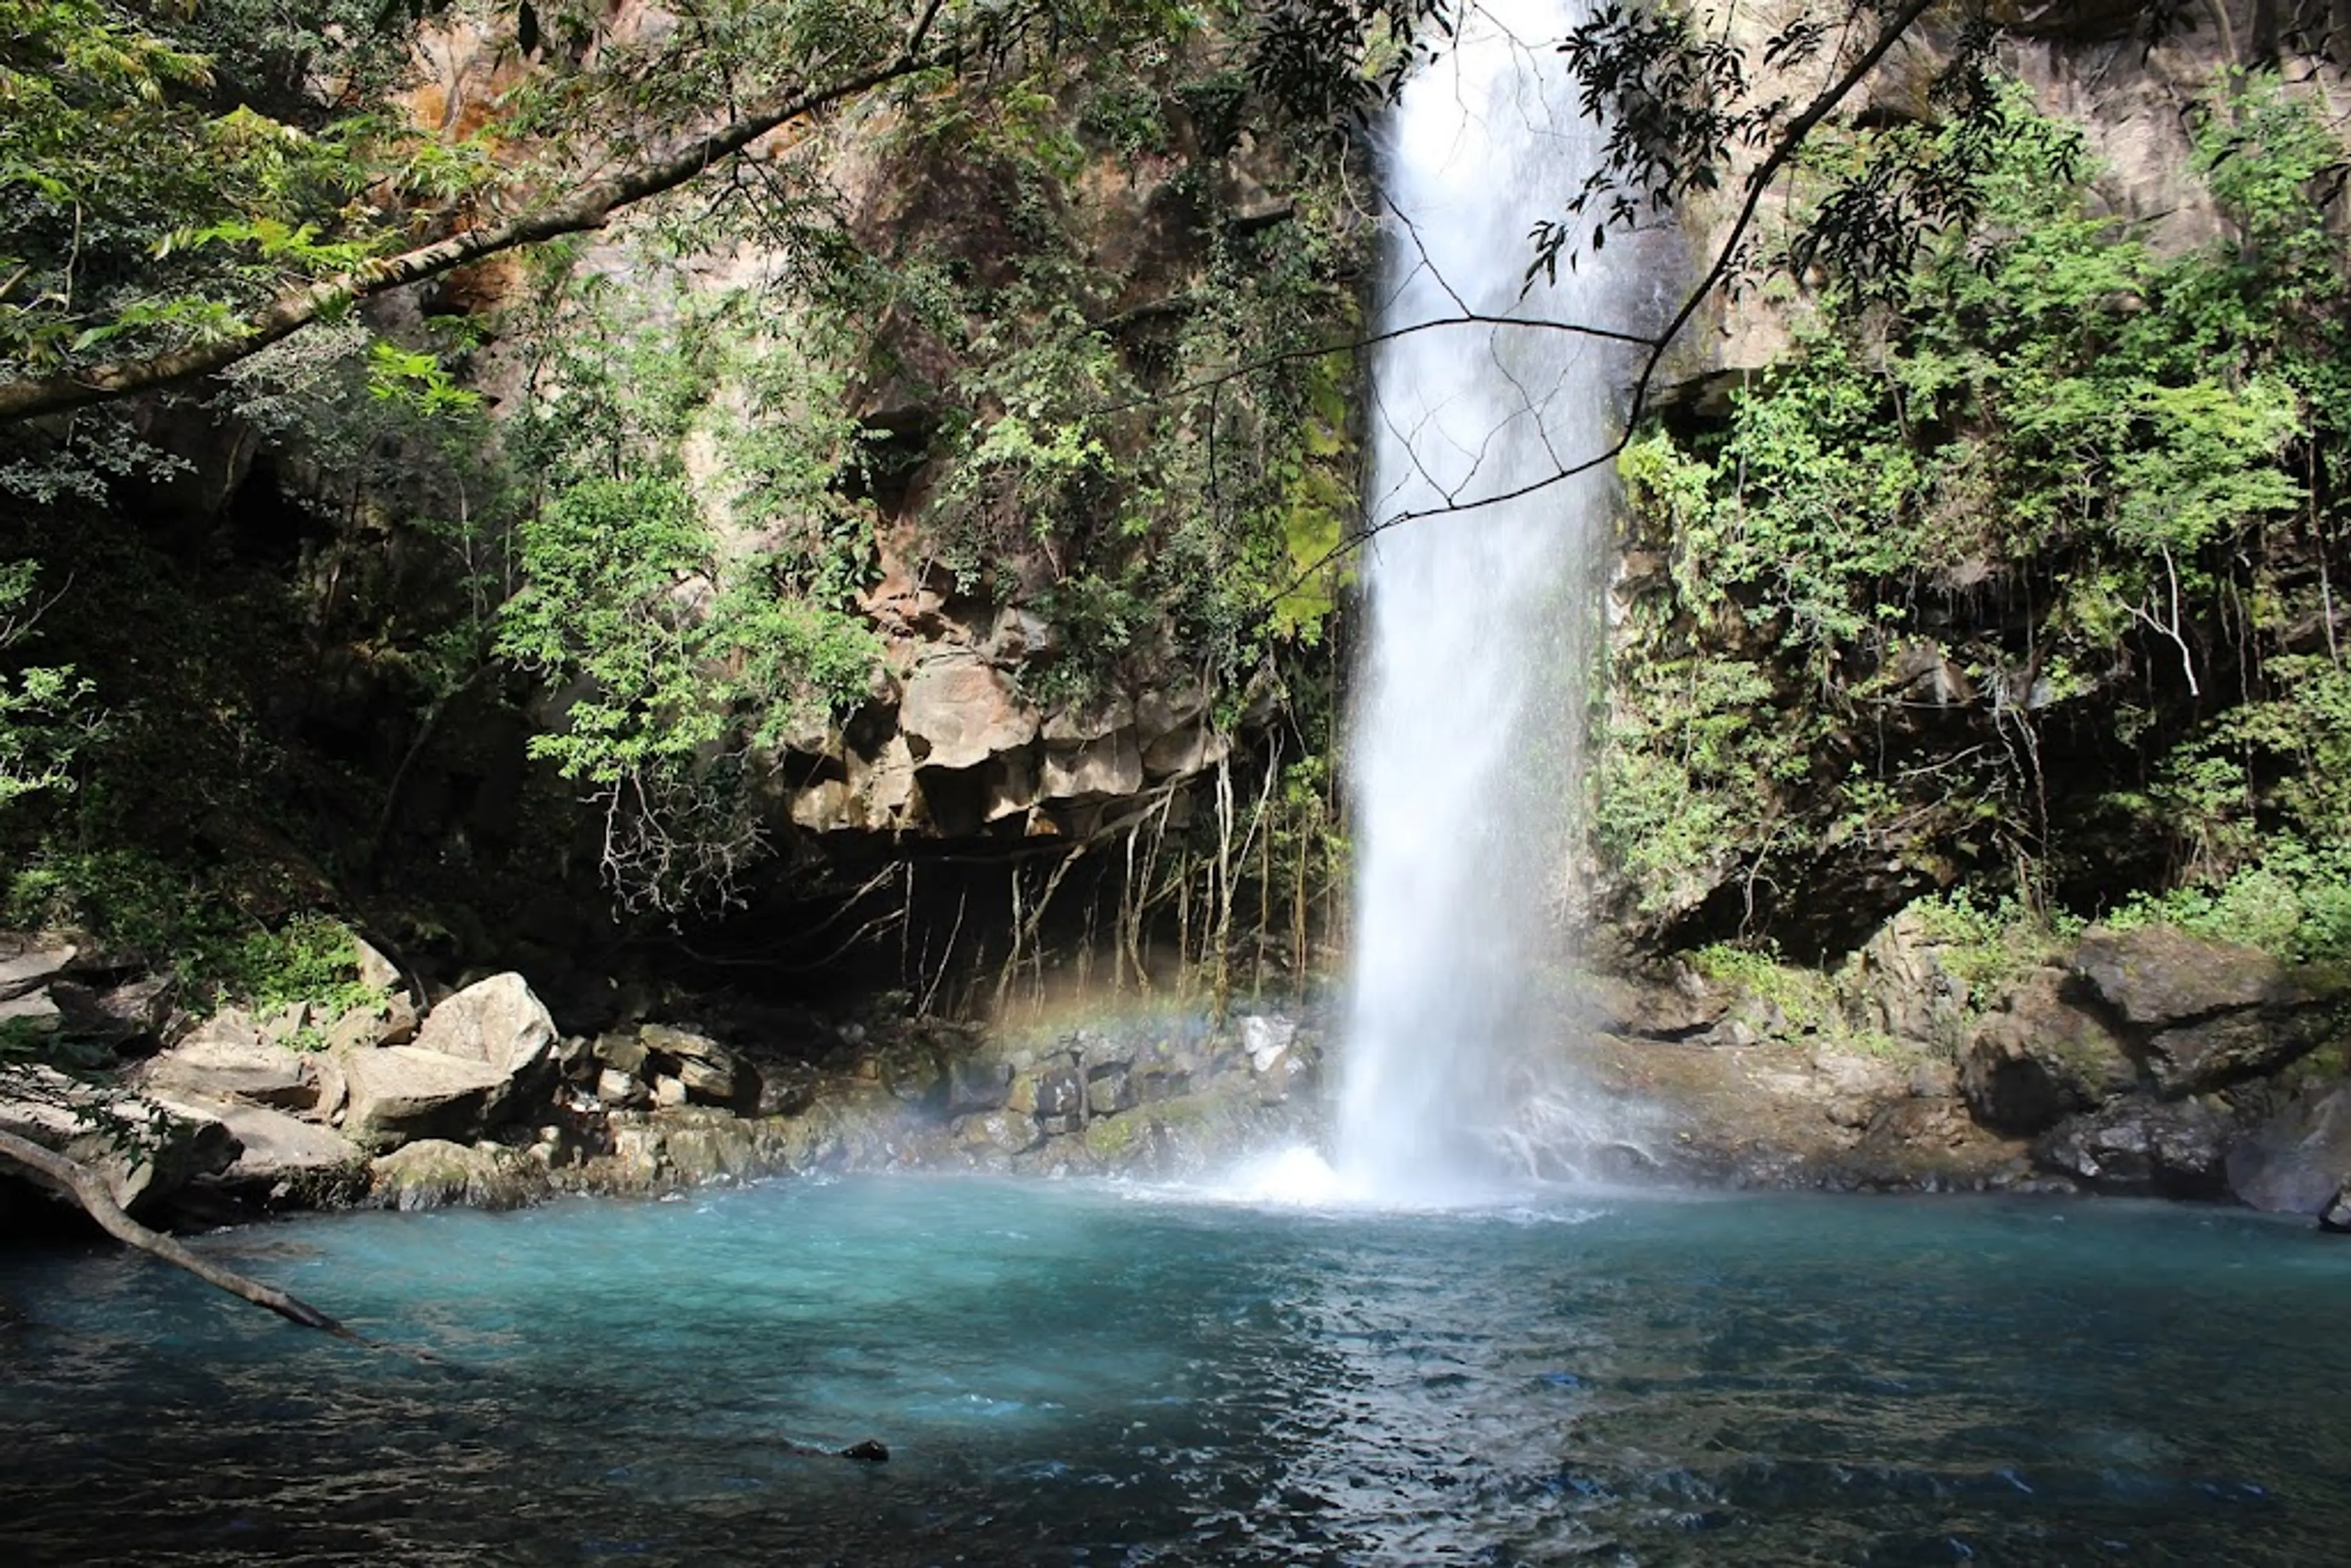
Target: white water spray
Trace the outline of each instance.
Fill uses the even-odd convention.
[[[1475,1194],[1506,1173],[1529,1061],[1552,1021],[1539,1002],[1542,965],[1561,960],[1559,904],[1580,761],[1584,658],[1614,491],[1607,470],[1542,485],[1609,444],[1630,362],[1621,344],[1545,327],[1433,325],[1382,344],[1374,366],[1370,522],[1431,512],[1378,533],[1368,553],[1369,650],[1353,726],[1357,915],[1335,1164],[1345,1188],[1378,1202],[1437,1202]],[[1385,178],[1394,216],[1378,325],[1384,332],[1479,316],[1631,330],[1657,288],[1624,244],[1592,253],[1521,295],[1533,220],[1560,214],[1598,158],[1600,130],[1579,114],[1573,80],[1554,46],[1583,16],[1584,0],[1492,0],[1468,11],[1454,47],[1409,82],[1394,119]]]

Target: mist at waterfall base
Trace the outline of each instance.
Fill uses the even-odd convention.
[[[120,1252],[0,1254],[0,1297],[30,1314],[0,1329],[0,1556],[16,1568],[105,1563],[1123,1564],[2326,1563],[2351,1539],[2349,1247],[2254,1215],[2102,1201],[1615,1197],[1445,1214],[1253,1207],[1112,1185],[903,1177],[782,1183],[653,1204],[570,1202],[528,1213],[327,1216],[198,1239],[199,1248],[330,1305],[371,1335],[434,1347],[443,1365],[367,1351],[280,1323],[171,1270]],[[797,1454],[787,1442],[844,1444],[870,1436],[893,1449],[879,1467]]]
[[[1409,80],[1386,131],[1382,185],[1392,210],[1377,325],[1393,336],[1375,350],[1367,425],[1371,461],[1365,515],[1376,528],[1365,562],[1369,629],[1348,751],[1358,872],[1334,1160],[1336,1188],[1374,1202],[1444,1203],[1489,1192],[1497,1176],[1527,1174],[1531,1122],[1563,1104],[1531,1073],[1555,1016],[1538,983],[1555,948],[1565,831],[1579,775],[1583,649],[1614,497],[1608,465],[1563,482],[1543,483],[1607,448],[1632,366],[1621,344],[1547,326],[1430,325],[1471,316],[1634,330],[1656,287],[1618,243],[1560,269],[1556,287],[1524,287],[1532,217],[1560,214],[1597,159],[1598,128],[1580,115],[1574,84],[1552,46],[1583,15],[1572,0],[1503,0],[1467,11],[1452,47]]]

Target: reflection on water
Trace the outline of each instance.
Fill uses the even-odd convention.
[[[445,1367],[356,1351],[279,1324],[163,1270],[101,1253],[0,1263],[0,1291],[35,1321],[0,1332],[0,1532],[8,1562],[756,1563],[2320,1563],[2351,1537],[2350,1246],[2241,1215],[2115,1205],[1563,1197],[1445,1215],[1257,1207],[1124,1188],[924,1180],[759,1188],[673,1204],[572,1205],[517,1216],[348,1217],[214,1239],[210,1244],[391,1338],[435,1346]],[[798,1456],[786,1444],[871,1437],[894,1450],[883,1468]]]

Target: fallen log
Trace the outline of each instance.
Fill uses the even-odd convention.
[[[18,1134],[0,1129],[0,1156],[26,1169],[66,1195],[107,1232],[123,1243],[189,1272],[210,1284],[297,1323],[353,1343],[372,1343],[332,1317],[287,1292],[253,1280],[204,1259],[173,1239],[141,1225],[118,1206],[104,1178],[79,1163]]]

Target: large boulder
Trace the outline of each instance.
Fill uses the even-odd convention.
[[[15,999],[38,990],[53,979],[68,972],[79,951],[75,945],[61,938],[36,934],[0,933],[0,1000]]]
[[[2121,1020],[2132,1052],[2141,1059],[2159,1092],[2183,1097],[2272,1073],[2329,1040],[2337,1031],[2330,999],[2267,955],[2248,946],[2204,939],[2164,925],[2119,932],[2094,931],[2078,945],[2073,968],[2084,985]]]
[[[2335,1233],[2351,1233],[2351,1181],[2346,1181],[2326,1206],[2320,1211],[2319,1221],[2321,1229]]]
[[[484,979],[452,995],[433,1008],[413,1042],[415,1049],[488,1065],[510,1081],[532,1074],[546,1064],[559,1035],[549,1013],[519,974],[507,972]]]
[[[908,678],[901,699],[900,727],[909,743],[914,761],[923,768],[958,769],[975,767],[993,755],[1024,747],[1038,737],[1041,724],[1037,712],[1026,705],[1008,674],[968,655],[939,654],[926,659]]]
[[[145,976],[109,985],[88,985],[68,980],[54,981],[47,993],[59,1010],[61,1031],[75,1039],[116,1049],[161,1037],[173,1016],[177,988],[168,976]]]
[[[2240,1131],[2227,1112],[2200,1100],[2165,1102],[2133,1096],[2064,1120],[2033,1145],[2033,1158],[2038,1165],[2103,1191],[2189,1198],[2219,1198],[2228,1190],[2223,1160]]]
[[[171,1094],[223,1100],[235,1099],[287,1109],[307,1108],[318,1101],[318,1080],[312,1057],[265,1039],[258,1026],[242,1011],[229,1009],[203,1022],[185,1038],[133,1068],[127,1078],[136,1087]]]
[[[1013,1080],[1013,1069],[1008,1061],[965,1058],[954,1061],[949,1068],[946,1115],[959,1117],[998,1110],[1006,1104]]]
[[[2152,1032],[2225,1012],[2256,1008],[2295,1005],[2307,998],[2280,964],[2255,948],[2199,938],[2171,925],[2153,925],[2125,931],[2095,930],[2082,939],[2074,957],[2074,969],[2090,988],[2128,1024]]]
[[[399,1046],[340,1052],[338,1062],[346,1090],[342,1125],[345,1134],[365,1148],[383,1150],[413,1139],[431,1137],[471,1138],[480,1132],[511,1092],[514,1079],[508,1072],[487,1062],[416,1046]]]
[[[993,1165],[999,1159],[1006,1160],[1036,1145],[1040,1141],[1039,1128],[1034,1119],[1013,1112],[998,1110],[960,1117],[950,1125],[949,1134],[957,1147],[984,1164]]]
[[[748,1109],[758,1105],[761,1087],[758,1071],[720,1043],[694,1030],[661,1024],[644,1024],[636,1037],[644,1056],[639,1068],[628,1070],[657,1078],[667,1077],[679,1082],[686,1103]]]
[[[1680,1040],[1704,1034],[1721,1022],[1735,998],[1730,989],[1711,983],[1687,964],[1677,964],[1668,973],[1655,978],[1600,975],[1585,977],[1578,987],[1583,999],[1591,1009],[1596,1031],[1626,1038]]]
[[[353,1143],[333,1130],[268,1107],[235,1100],[166,1094],[157,1098],[168,1110],[194,1121],[215,1121],[238,1145],[237,1158],[212,1178],[215,1186],[266,1205],[288,1201],[309,1207],[350,1200],[366,1188],[367,1155]]]
[[[404,991],[394,991],[375,1001],[350,1009],[325,1028],[325,1041],[329,1051],[410,1043],[416,1037],[422,1021],[414,1005]]]
[[[2068,1115],[2092,1110],[2136,1087],[2139,1074],[2118,1037],[2098,1018],[2064,998],[2064,972],[2052,968],[2034,972],[2007,994],[1997,1009],[1985,1015],[1973,1028],[1959,1058],[1960,1086],[1970,1110],[1980,1124],[2004,1133],[2026,1136],[2044,1130]]]
[[[217,1173],[235,1160],[239,1147],[227,1129],[216,1121],[177,1114],[145,1096],[77,1080],[45,1065],[0,1068],[0,1128],[75,1160],[101,1176],[118,1206],[134,1211],[149,1207],[194,1178]]]
[[[1134,795],[1144,783],[1144,765],[1132,731],[1123,731],[1092,740],[1078,742],[1048,742],[1038,792],[1043,800],[1084,804]]]
[[[2301,1059],[2336,1035],[2335,1023],[2322,1008],[2264,1008],[2219,1015],[2156,1032],[2145,1043],[2146,1062],[2158,1086],[2168,1094],[2189,1094],[2272,1073]]]
[[[1866,1026],[1893,1039],[1918,1043],[1949,1053],[1960,1046],[1970,997],[1967,987],[1945,969],[1940,959],[1946,945],[1936,938],[1928,922],[1915,911],[1905,911],[1883,926],[1862,949],[1858,969],[1860,998]]]
[[[2321,1214],[2351,1179],[2351,1083],[2338,1082],[2307,1088],[2281,1112],[2230,1149],[2225,1166],[2231,1191],[2247,1205],[2263,1211],[2314,1216]]]

